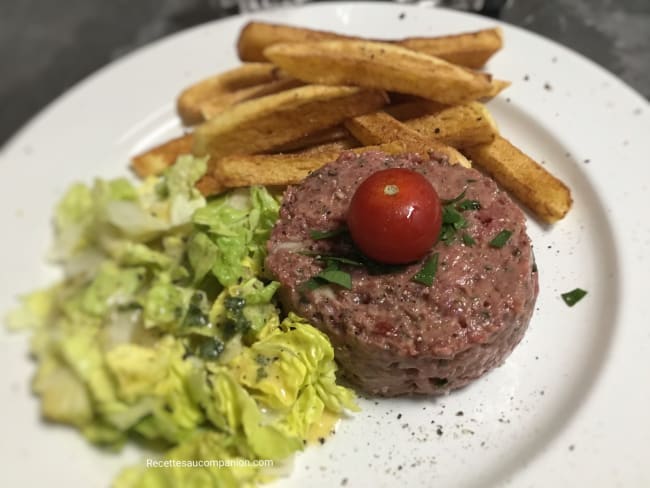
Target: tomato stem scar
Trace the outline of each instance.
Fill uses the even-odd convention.
[[[397,185],[393,184],[389,184],[384,187],[384,194],[391,196],[395,195],[400,192],[399,191],[399,187]]]

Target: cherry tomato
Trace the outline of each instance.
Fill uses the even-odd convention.
[[[419,173],[409,169],[393,168],[376,172],[363,181],[352,197],[347,216],[347,223],[352,239],[362,252],[376,261],[392,264],[406,264],[420,259],[426,255],[438,239],[442,222],[442,211],[439,196],[429,181]]]

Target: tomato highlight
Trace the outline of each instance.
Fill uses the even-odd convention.
[[[442,223],[442,208],[438,194],[429,181],[421,174],[413,170],[401,168],[391,168],[374,173],[361,183],[352,197],[347,215],[347,223],[351,237],[360,250],[369,257],[379,262],[391,264],[407,264],[421,259],[427,255],[438,239]]]

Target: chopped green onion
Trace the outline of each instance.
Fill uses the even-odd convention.
[[[512,231],[507,230],[503,230],[497,234],[489,243],[490,247],[497,248],[502,248],[507,242],[512,235]]]
[[[329,238],[334,237],[346,232],[346,228],[335,229],[326,231],[316,230],[310,230],[309,234],[312,239],[316,240],[320,240]]]
[[[587,295],[587,291],[577,288],[569,292],[561,294],[561,296],[565,303],[570,307],[574,306],[575,304]]]
[[[438,260],[439,254],[435,253],[428,259],[418,273],[415,274],[412,279],[414,281],[428,286],[432,285],[437,271],[438,265]]]
[[[465,232],[462,236],[463,243],[467,246],[470,247],[475,245],[476,243],[475,239],[473,237],[466,233]]]

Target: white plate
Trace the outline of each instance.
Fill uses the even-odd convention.
[[[641,308],[650,268],[646,252],[650,247],[650,227],[647,216],[650,111],[647,102],[612,75],[564,47],[504,24],[505,48],[489,63],[489,70],[514,85],[489,105],[505,135],[570,185],[576,203],[567,218],[550,229],[529,222],[540,271],[540,292],[537,310],[526,338],[504,365],[468,388],[443,398],[363,401],[363,412],[341,423],[336,435],[323,446],[312,447],[298,457],[292,477],[278,484],[284,486],[347,486],[649,486],[650,468],[645,457],[650,439],[650,324],[647,307]],[[53,204],[71,181],[126,174],[129,155],[181,131],[172,106],[180,89],[202,77],[235,65],[234,39],[247,17],[238,17],[197,27],[156,43],[101,70],[52,104],[9,143],[0,157],[0,222],[4,230],[1,258],[0,308],[5,311],[13,304],[15,295],[46,283],[56,275],[42,263],[50,240],[49,220]],[[0,399],[3,406],[0,486],[105,486],[122,465],[141,459],[132,446],[120,455],[103,453],[89,446],[74,430],[39,423],[37,400],[30,395],[28,379],[34,368],[26,357],[26,338],[2,332],[0,346]],[[258,18],[356,34],[393,37],[450,33],[493,26],[492,20],[461,13],[384,4],[313,4],[295,9],[257,14]],[[588,297],[571,309],[558,296],[576,287],[587,289]]]

